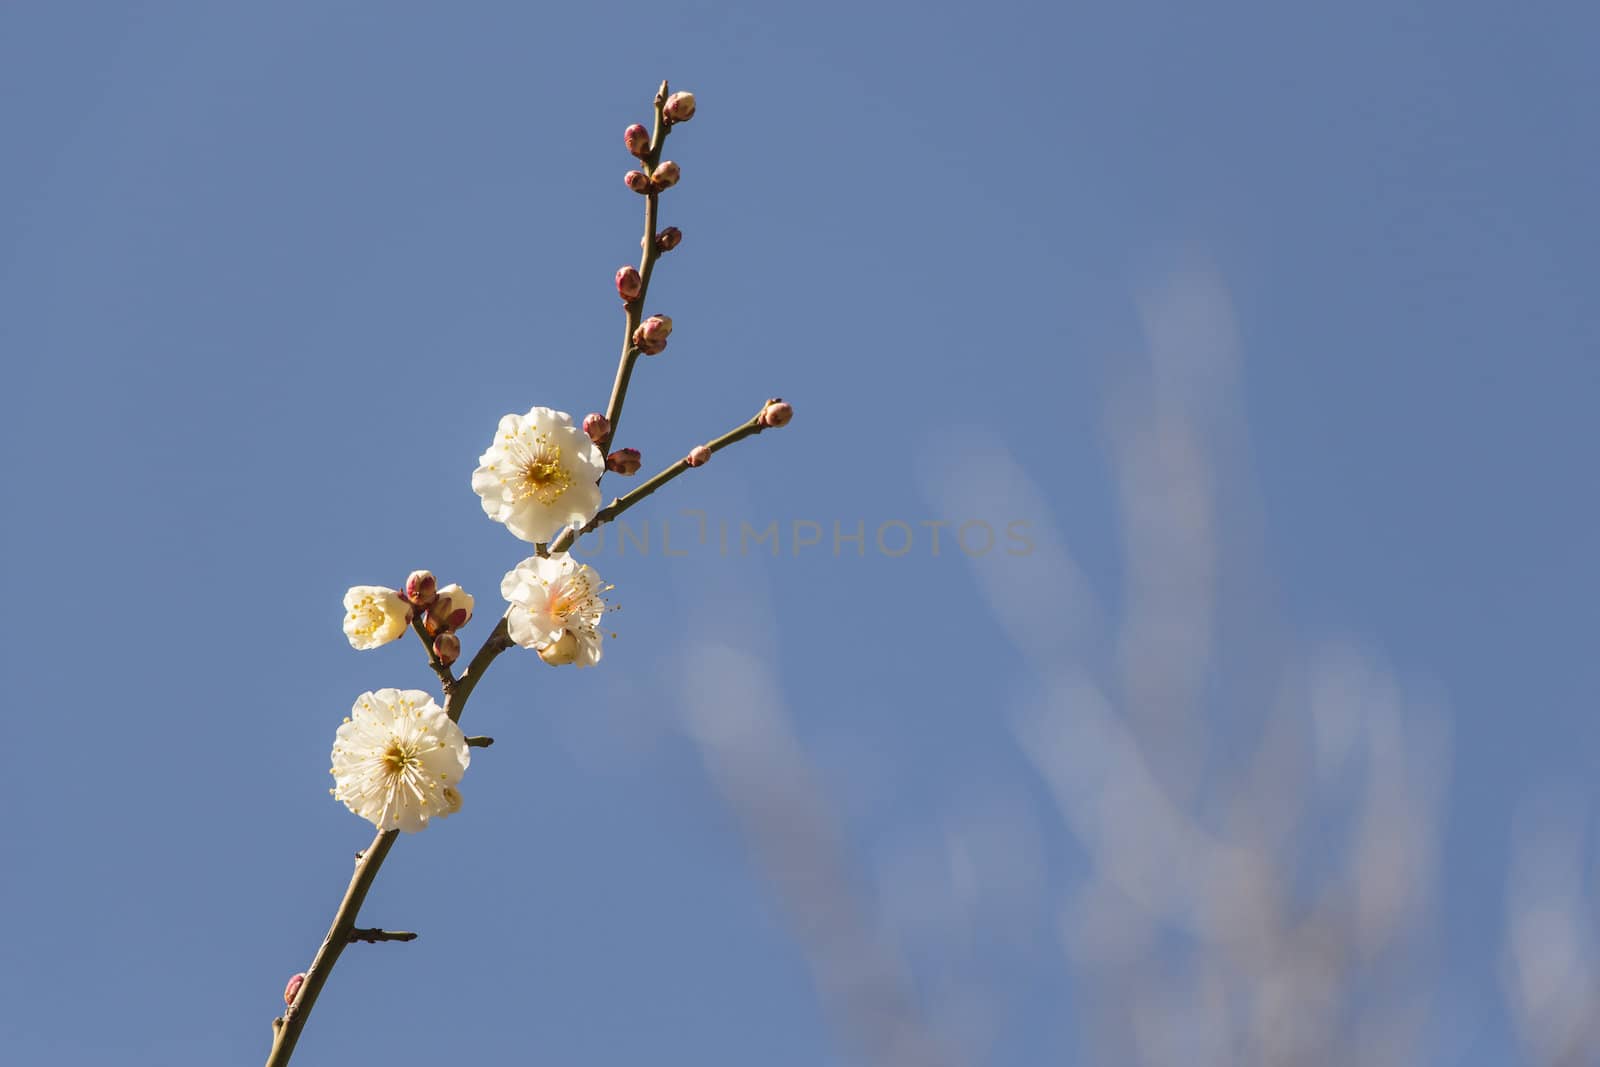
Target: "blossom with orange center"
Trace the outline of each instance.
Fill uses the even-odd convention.
[[[510,606],[507,615],[509,637],[518,645],[539,651],[546,661],[556,665],[572,662],[582,667],[595,665],[601,658],[602,633],[598,627],[607,607],[602,595],[607,589],[594,569],[563,553],[548,557],[529,557],[504,576],[501,589]]]

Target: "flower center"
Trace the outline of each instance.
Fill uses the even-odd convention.
[[[370,636],[376,633],[385,620],[384,613],[372,597],[366,597],[351,609],[351,618],[357,622],[355,631],[359,636]]]
[[[572,479],[561,464],[561,448],[550,441],[546,434],[538,434],[532,448],[524,446],[517,457],[518,495],[520,499],[534,498],[544,505],[553,504],[572,485]]]
[[[390,741],[382,757],[385,777],[393,780],[407,775],[407,773],[420,767],[418,745],[395,738]]]
[[[558,583],[551,590],[549,605],[550,614],[564,623],[573,615],[584,609],[592,598],[592,591],[586,576],[579,574]]]

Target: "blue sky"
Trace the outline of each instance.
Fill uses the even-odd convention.
[[[663,205],[686,239],[658,270],[650,302],[677,322],[669,351],[638,369],[622,435],[654,470],[783,394],[797,405],[795,424],[724,453],[629,515],[653,547],[595,553],[621,607],[600,669],[551,671],[529,654],[503,656],[463,723],[498,740],[472,762],[462,816],[398,844],[362,917],[422,939],[349,951],[310,1023],[299,1057],[492,1062],[862,1064],[950,1062],[1133,1062],[1091,1009],[1117,992],[1073,930],[1087,898],[1128,909],[1112,838],[1160,851],[1166,801],[1213,836],[1272,821],[1284,792],[1315,798],[1264,854],[1311,900],[1368,782],[1415,819],[1377,885],[1416,876],[1397,944],[1355,988],[1411,990],[1422,1063],[1522,1062],[1505,979],[1517,849],[1557,810],[1591,915],[1600,758],[1595,404],[1600,368],[1592,279],[1600,238],[1594,13],[1577,4],[1170,4],[807,5],[177,4],[9,4],[0,9],[0,347],[8,373],[5,554],[13,565],[6,661],[22,758],[11,763],[0,899],[12,920],[0,982],[0,1037],[17,1063],[215,1064],[263,1057],[283,980],[308,962],[368,832],[326,794],[331,733],[361,690],[431,683],[414,646],[353,653],[338,630],[343,589],[428,567],[480,596],[469,647],[492,627],[499,580],[524,547],[483,516],[467,480],[500,415],[540,404],[580,413],[604,406],[619,338],[611,272],[636,256],[640,217],[620,139],[664,76],[698,95],[700,114],[668,143],[685,176]],[[1318,771],[1225,803],[1276,722]],[[999,531],[993,552],[932,551],[934,521]],[[716,530],[779,523],[780,553],[720,551]],[[1187,982],[1207,957],[1159,946],[1154,973]],[[1155,808],[1119,791],[1148,772],[1169,794]],[[795,547],[796,523],[818,523],[821,545]],[[1030,550],[1006,554],[1013,521]]]

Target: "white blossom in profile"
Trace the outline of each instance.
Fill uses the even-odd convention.
[[[351,646],[360,650],[372,649],[395,640],[404,634],[411,621],[413,608],[398,591],[381,586],[355,586],[348,589],[343,601],[346,612],[343,627]]]
[[[338,729],[332,753],[333,796],[381,830],[415,832],[426,827],[431,818],[443,818],[459,810],[462,802],[457,786],[470,762],[469,748],[460,727],[424,691],[387,688],[362,694],[356,701],[351,714]]]
[[[593,568],[563,553],[548,557],[535,556],[524,560],[504,576],[501,591],[510,606],[507,615],[509,637],[518,645],[538,651],[545,661],[554,665],[576,664],[582,668],[600,662],[602,637],[599,625],[607,607],[602,595],[608,589]]]
[[[525,415],[508,414],[501,419],[496,435],[472,476],[472,485],[489,517],[504,524],[516,536],[528,542],[548,542],[566,526],[586,524],[599,510],[601,495],[598,483],[605,470],[604,457],[591,439],[566,413],[536,406]]]

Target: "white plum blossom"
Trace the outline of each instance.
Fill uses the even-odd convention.
[[[494,440],[472,475],[472,485],[489,517],[504,524],[516,536],[528,542],[548,542],[566,526],[586,524],[599,510],[601,495],[598,483],[605,469],[604,457],[591,439],[566,413],[536,406],[525,415],[510,414],[502,417]]]
[[[349,641],[354,648],[362,650],[375,648],[392,641],[403,635],[412,618],[412,607],[398,591],[381,586],[356,586],[348,590],[343,601],[346,612],[343,627]]]
[[[507,612],[508,634],[517,645],[539,651],[543,659],[555,665],[575,662],[579,667],[592,666],[600,661],[602,636],[598,625],[608,607],[601,595],[608,589],[594,570],[563,553],[548,557],[529,557],[504,576],[501,592],[511,606]]]
[[[433,818],[444,818],[460,809],[462,801],[457,786],[469,764],[471,755],[462,730],[425,691],[388,688],[362,694],[356,701],[351,714],[338,729],[332,753],[333,796],[381,830],[420,831]]]

